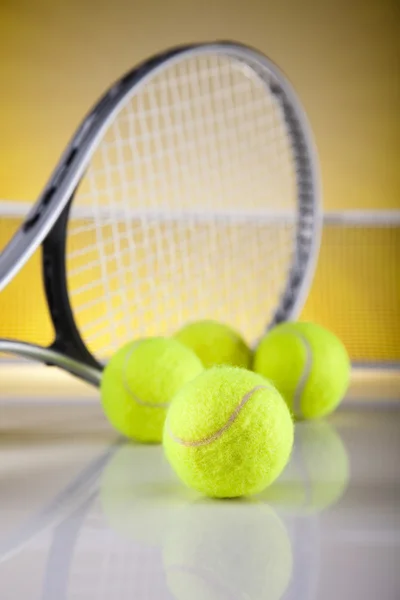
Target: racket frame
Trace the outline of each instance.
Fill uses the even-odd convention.
[[[266,324],[265,330],[283,321],[296,318],[304,304],[315,270],[320,242],[322,225],[321,194],[317,154],[308,120],[292,86],[274,63],[255,49],[233,42],[220,42],[178,46],[161,53],[145,61],[125,75],[106,92],[84,120],[67,147],[43,192],[29,213],[25,221],[0,255],[0,291],[8,284],[42,243],[42,270],[46,296],[56,336],[49,349],[10,340],[0,340],[0,351],[11,352],[58,366],[98,386],[103,366],[88,350],[78,331],[68,297],[65,254],[67,221],[75,192],[92,156],[110,123],[133,95],[161,70],[187,57],[210,54],[220,54],[241,61],[252,69],[279,100],[291,139],[296,165],[298,201],[298,216],[295,258],[288,276],[285,288],[272,320]],[[83,372],[78,363],[86,365],[90,371]],[[268,85],[267,77],[274,82]]]

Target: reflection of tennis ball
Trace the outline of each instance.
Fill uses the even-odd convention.
[[[168,587],[176,600],[225,600],[229,598],[252,600],[278,600],[282,597],[290,580],[292,565],[292,556],[290,542],[284,526],[275,513],[268,506],[238,501],[224,502],[204,501],[189,505],[176,512],[168,530],[163,552],[163,559]]]
[[[293,562],[292,577],[284,596],[284,600],[315,600],[319,597],[318,593],[319,585],[319,578],[321,571],[321,547],[320,520],[319,515],[306,515],[293,511],[292,515],[286,512],[284,516],[280,515],[283,521],[291,543]]]
[[[198,356],[175,339],[159,338],[150,338],[137,342],[129,343],[120,349],[111,359],[104,371],[101,383],[101,395],[104,412],[113,426],[120,432],[130,438],[145,442],[160,442],[167,408],[172,398],[182,386],[204,370]]]
[[[182,480],[190,487],[212,497],[234,497],[260,492],[278,476],[287,462],[293,444],[293,425],[290,414],[283,400],[275,388],[261,376],[244,369],[220,366],[209,369],[182,388],[174,398],[169,410],[164,430],[164,446],[168,460]]]
[[[290,409],[297,418],[313,419],[329,414],[335,409],[344,396],[348,386],[350,371],[349,357],[342,343],[334,334],[315,324],[309,323],[286,323],[276,327],[264,337],[257,349],[254,360],[254,370],[273,382],[286,401]]]
[[[191,323],[183,327],[179,332],[175,334],[175,338],[193,350],[201,360],[206,368],[219,364],[225,364],[247,368],[250,366],[251,358],[251,351],[238,333],[225,324],[210,320],[205,320]]]
[[[101,507],[111,529],[127,539],[153,546],[162,546],[165,530],[171,515],[180,507],[191,499],[193,493],[183,488],[179,483],[172,472],[159,446],[145,446],[125,444],[116,452],[103,471],[100,483],[100,497]]]
[[[304,513],[317,512],[335,504],[342,496],[348,484],[349,478],[349,463],[346,449],[338,433],[329,423],[323,421],[319,422],[306,422],[300,423],[296,426],[294,447],[290,461],[286,469],[273,485],[260,496],[268,502],[282,507],[293,508]]]

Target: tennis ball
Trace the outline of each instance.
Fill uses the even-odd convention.
[[[268,599],[275,600],[282,598],[289,583],[292,571],[292,554],[290,540],[284,525],[273,510],[267,506],[237,500],[221,503],[205,500],[184,507],[175,513],[169,527],[163,550],[163,562],[168,588],[176,600],[225,600],[229,598],[252,600]]]
[[[350,374],[350,362],[345,347],[335,335],[322,327],[312,323],[285,323],[274,328],[260,343],[255,354],[253,368],[273,383],[285,399],[290,410],[297,419],[315,419],[329,414],[337,407],[347,391]]]
[[[211,320],[204,320],[191,323],[185,326],[175,334],[175,338],[193,350],[201,360],[206,368],[219,364],[224,364],[248,368],[251,362],[251,351],[239,334],[227,325]]]
[[[295,509],[297,514],[307,514],[318,513],[337,503],[343,495],[348,485],[349,479],[349,461],[347,451],[341,437],[332,425],[324,421],[300,422],[296,427],[294,446],[290,461],[286,469],[276,481],[257,498],[262,497],[265,501],[290,510]]]
[[[101,399],[104,412],[115,429],[129,438],[144,442],[161,442],[164,422],[167,408],[172,398],[182,386],[203,371],[202,363],[192,351],[175,339],[161,338],[151,338],[127,344],[113,356],[105,368],[101,383]]]
[[[195,492],[182,487],[176,478],[165,458],[161,446],[126,443],[120,447],[108,463],[101,474],[99,494],[101,508],[110,528],[122,538],[150,546],[162,547],[168,523],[171,519],[171,515],[195,496]]]
[[[164,429],[163,443],[167,458],[178,475],[186,485],[211,497],[235,497],[260,492],[276,478],[287,463],[293,444],[293,423],[287,406],[275,388],[260,375],[237,367],[217,366],[205,371],[181,389],[175,397],[169,409]]]

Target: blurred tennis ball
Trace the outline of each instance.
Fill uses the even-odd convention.
[[[163,338],[150,338],[126,344],[113,356],[105,368],[101,383],[101,396],[104,412],[115,429],[129,438],[144,442],[161,442],[167,407],[175,394],[182,386],[203,371],[203,365],[195,353],[175,339]]]
[[[109,462],[102,473],[99,496],[103,513],[111,529],[123,538],[150,546],[162,546],[168,522],[174,512],[193,497],[193,493],[182,487],[174,475],[165,459],[162,450],[159,446],[142,446],[130,444],[126,444],[119,449]]]
[[[249,348],[238,332],[237,332],[229,326],[212,320],[204,320],[190,323],[185,326],[175,334],[175,338],[195,352],[206,368],[216,365],[222,364],[249,368],[251,361],[252,354]]]
[[[277,600],[282,598],[290,580],[292,569],[292,555],[290,541],[284,525],[273,510],[267,506],[253,502],[235,501],[222,502],[205,500],[187,506],[176,512],[173,519],[170,523],[163,551],[163,562],[168,586],[175,600],[225,600],[229,598],[242,598],[248,600]]]
[[[266,490],[256,498],[262,498],[273,505],[296,510],[299,514],[319,512],[332,506],[338,502],[343,495],[348,485],[350,474],[348,454],[340,436],[333,426],[326,422],[301,422],[296,425],[294,447],[290,461],[282,475]]]
[[[335,409],[343,398],[349,385],[350,369],[349,357],[343,344],[333,333],[314,323],[284,323],[271,330],[260,343],[255,353],[253,366],[254,370],[273,382],[284,398],[289,408],[296,418],[313,419],[327,415]]]
[[[227,366],[216,366],[205,371],[181,389],[175,397],[169,409],[164,430],[163,444],[168,460],[178,475],[186,485],[210,497],[235,497],[257,493],[275,480],[287,463],[293,445],[293,424],[288,408],[277,390],[261,376],[245,369]]]

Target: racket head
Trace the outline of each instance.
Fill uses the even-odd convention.
[[[24,227],[31,237],[36,228],[35,244],[43,240],[43,271],[47,300],[57,336],[52,347],[78,360],[100,367],[116,349],[134,337],[170,334],[187,321],[205,318],[220,319],[239,329],[251,345],[271,325],[295,317],[304,303],[316,265],[321,227],[320,186],[316,153],[306,116],[290,84],[271,61],[253,49],[231,42],[179,47],[153,57],[119,80],[93,109],[74,137],[37,205]]]

